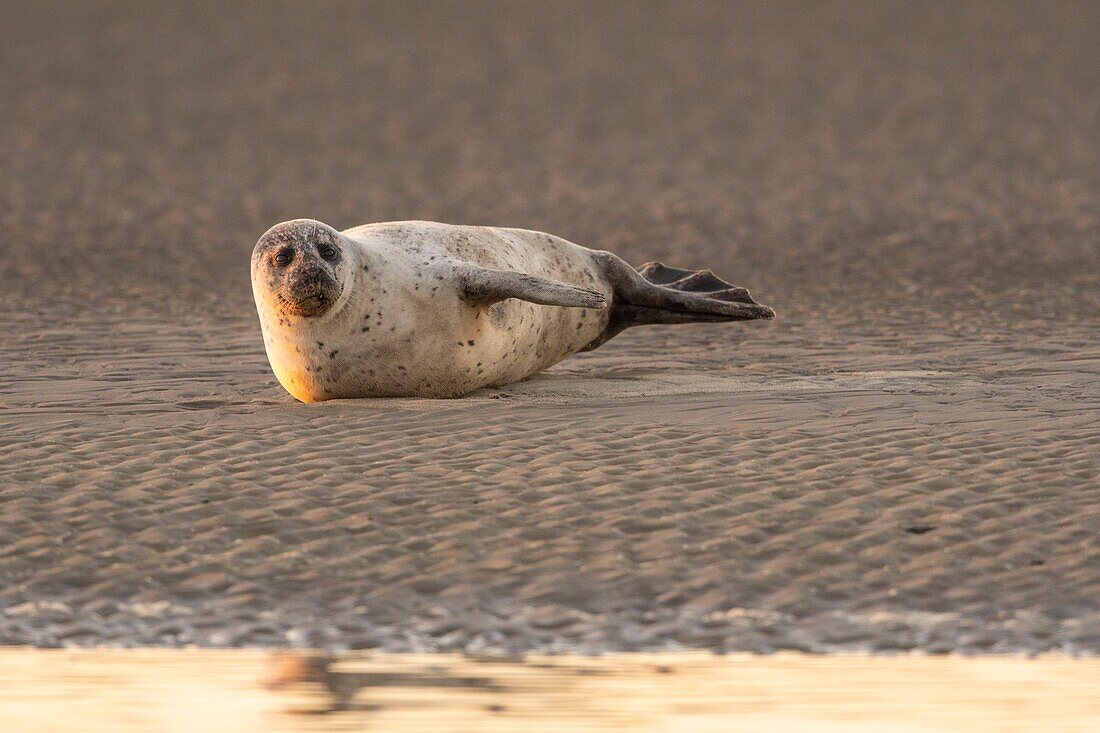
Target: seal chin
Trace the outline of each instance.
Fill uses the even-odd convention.
[[[320,291],[304,295],[289,297],[279,295],[279,308],[284,314],[306,318],[318,318],[329,312],[335,304],[337,299],[335,295]]]
[[[303,317],[312,318],[320,317],[329,311],[333,305],[333,301],[322,295],[318,295],[297,302],[296,305],[297,314]]]

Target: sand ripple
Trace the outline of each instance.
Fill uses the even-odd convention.
[[[1097,546],[1100,356],[1095,348],[1058,348],[1087,334],[1071,326],[1022,350],[984,341],[918,344],[911,368],[900,370],[887,341],[869,349],[849,334],[808,360],[799,327],[747,330],[738,343],[715,343],[696,358],[705,327],[634,334],[530,381],[457,401],[371,400],[298,405],[274,385],[249,321],[171,327],[94,321],[38,342],[32,359],[9,350],[14,378],[2,394],[0,480],[3,492],[0,635],[6,643],[85,645],[103,643],[324,645],[402,650],[655,649],[684,646],[732,650],[802,649],[1047,650],[1096,653],[1100,552]],[[814,329],[828,342],[829,325]]]

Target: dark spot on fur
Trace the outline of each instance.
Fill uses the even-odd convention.
[[[334,350],[329,353],[329,358],[331,359],[335,357],[339,350]]]
[[[319,341],[317,343],[318,348],[322,348],[324,347],[324,343]]]
[[[472,347],[473,346],[475,345],[475,341],[473,340],[468,340],[467,343],[467,345]]]

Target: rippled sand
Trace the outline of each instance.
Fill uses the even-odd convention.
[[[769,4],[462,4],[332,6],[188,4],[188,8],[29,3],[0,22],[0,538],[0,643],[41,645],[257,645],[483,653],[668,649],[1100,653],[1100,172],[1096,3],[821,4],[807,10]],[[638,329],[527,382],[446,402],[399,400],[297,404],[278,387],[266,362],[246,276],[252,243],[271,223],[311,215],[343,228],[371,220],[418,218],[539,228],[643,262],[712,268],[778,310],[776,322]]]
[[[0,636],[11,644],[310,644],[407,650],[654,649],[676,644],[717,649],[1097,650],[1096,486],[1100,355],[1084,325],[1076,335],[1063,324],[1060,338],[971,339],[901,345],[899,336],[838,334],[827,324],[780,323],[775,329],[640,331],[525,383],[455,401],[373,400],[298,405],[274,384],[251,323],[142,326],[132,321],[37,335],[32,359],[7,362],[18,375],[2,392],[5,551]]]

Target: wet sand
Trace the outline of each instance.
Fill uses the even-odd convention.
[[[133,650],[37,651],[0,652],[0,727],[9,733],[70,732],[75,719],[86,733],[145,731],[315,733],[330,731],[655,731],[919,731],[926,733],[956,731],[1093,731],[1100,722],[1100,705],[1094,692],[1100,681],[1100,664],[1095,660],[988,658],[810,656],[787,653],[769,657],[691,653],[532,657],[522,662],[454,655],[354,654],[334,657],[278,656],[255,650]]]
[[[201,5],[189,11],[37,4],[5,5],[0,21],[0,305],[6,322],[0,338],[0,642],[39,645],[248,645],[482,652],[704,649],[727,651],[1100,652],[1100,185],[1096,4],[832,5],[462,5],[327,7]],[[539,228],[628,258],[715,269],[779,311],[776,322],[638,329],[527,382],[453,401],[369,400],[300,405],[281,390],[268,369],[248,287],[248,252],[270,223],[310,215],[343,228],[371,220],[418,218]]]

